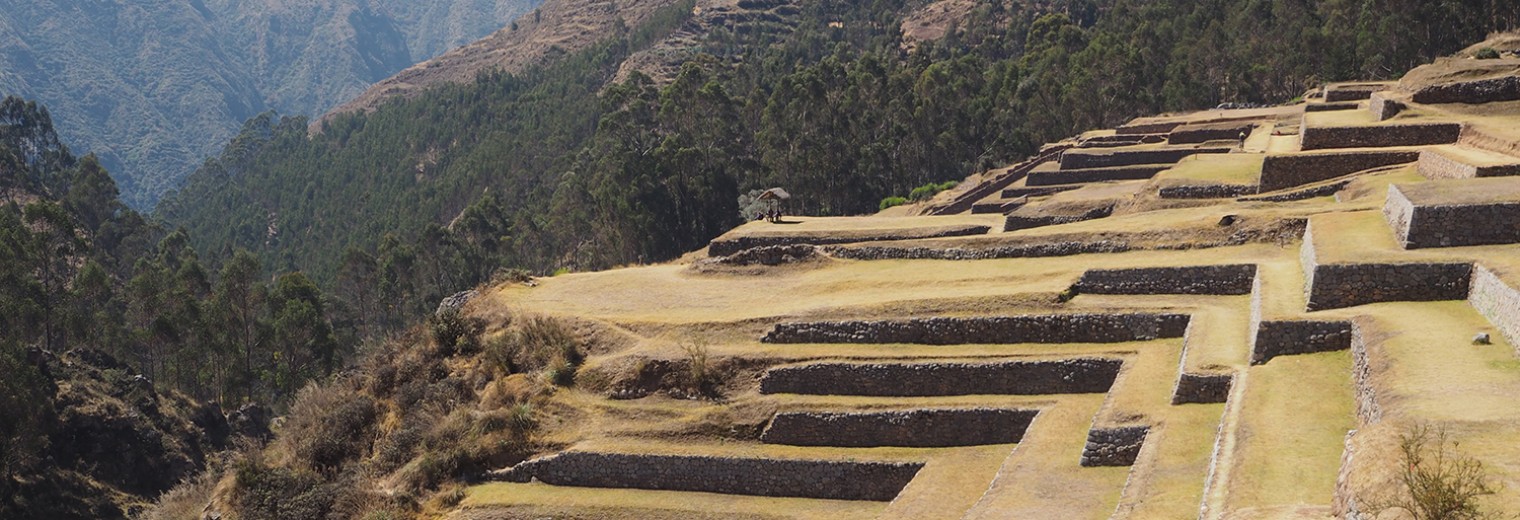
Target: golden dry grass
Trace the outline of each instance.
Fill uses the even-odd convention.
[[[1210,183],[1251,185],[1255,184],[1260,174],[1265,155],[1258,153],[1233,153],[1231,154],[1205,154],[1192,156],[1180,162],[1173,168],[1158,174],[1157,179],[1168,180],[1203,181]]]

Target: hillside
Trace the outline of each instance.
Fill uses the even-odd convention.
[[[128,204],[146,210],[230,139],[245,120],[269,109],[288,114],[319,114],[363,91],[371,84],[413,64],[492,32],[537,6],[533,0],[456,0],[445,2],[346,0],[336,2],[282,1],[175,0],[164,2],[0,1],[0,95],[19,95],[49,104],[66,141],[78,149],[96,154],[116,176]]]
[[[538,278],[501,279],[441,304],[428,325],[392,342],[343,377],[304,391],[274,442],[197,492],[188,488],[174,503],[252,518],[303,517],[364,502],[363,514],[478,519],[559,518],[1118,518],[1287,519],[1396,517],[1435,478],[1473,492],[1444,506],[1499,513],[1520,511],[1520,418],[1511,403],[1520,392],[1520,255],[1520,88],[1520,61],[1502,36],[1389,81],[1332,82],[1289,104],[1149,115],[1051,142],[1027,159],[978,173],[928,201],[874,215],[850,217],[791,216],[741,225],[676,261]],[[261,497],[296,495],[305,509],[272,510]],[[316,450],[312,439],[341,438]]]
[[[542,16],[582,22],[528,24],[452,53],[460,67],[437,65],[443,76],[472,78],[417,90],[374,109],[335,115],[315,136],[308,133],[311,120],[260,118],[158,210],[159,216],[186,230],[214,263],[244,247],[268,264],[303,268],[328,288],[344,276],[370,277],[370,267],[346,274],[345,259],[369,258],[393,270],[386,299],[414,314],[428,310],[439,299],[489,278],[497,269],[584,270],[675,258],[742,222],[740,197],[777,185],[795,194],[795,211],[819,216],[875,212],[882,200],[1026,156],[1048,141],[1091,127],[1111,126],[1145,113],[1291,100],[1319,79],[1379,78],[1461,49],[1513,15],[1513,6],[1485,6],[1479,16],[1453,5],[1414,2],[1389,10],[1363,10],[1346,3],[1270,4],[1141,2],[932,2],[896,0],[869,4],[694,1],[668,4],[623,27],[590,8],[566,11],[577,2],[547,4]],[[470,64],[535,54],[510,42],[571,38],[581,46],[589,33],[596,43],[520,70],[473,75]],[[904,40],[903,24],[945,26],[940,40]],[[656,4],[617,4],[631,19]],[[1400,26],[1435,36],[1411,43]]]

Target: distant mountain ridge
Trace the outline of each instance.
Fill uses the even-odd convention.
[[[36,98],[49,106],[62,136],[78,151],[95,153],[116,176],[125,200],[134,207],[147,209],[234,136],[244,121],[264,111],[316,115],[363,92],[369,85],[416,63],[493,32],[537,7],[541,0],[448,0],[424,2],[401,0],[112,0],[84,3],[55,0],[0,0],[0,93]]]

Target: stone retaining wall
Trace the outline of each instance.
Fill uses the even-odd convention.
[[[1429,123],[1423,124],[1334,127],[1316,127],[1305,125],[1300,133],[1301,149],[1306,151],[1325,149],[1390,147],[1452,144],[1457,142],[1462,132],[1462,125],[1455,123]]]
[[[1010,200],[1000,200],[993,202],[979,203],[972,206],[971,213],[976,214],[1006,213],[1020,208],[1028,203],[1028,196]]]
[[[1181,372],[1175,386],[1171,404],[1176,405],[1197,403],[1201,404],[1224,403],[1227,399],[1235,377],[1231,374],[1200,374]]]
[[[1174,164],[1187,157],[1200,154],[1229,153],[1231,148],[1182,148],[1180,149],[1161,149],[1100,152],[1085,152],[1081,153],[1070,151],[1062,154],[1060,161],[1061,170],[1071,170],[1166,164]]]
[[[1179,122],[1137,123],[1132,122],[1120,126],[1115,129],[1117,135],[1158,134],[1167,134],[1183,124]]]
[[[1509,202],[1482,204],[1414,205],[1399,189],[1398,185],[1390,185],[1384,214],[1402,246],[1408,249],[1520,243],[1520,202]]]
[[[1038,171],[1031,172],[1026,179],[1026,186],[1045,186],[1127,180],[1140,180],[1149,179],[1161,172],[1171,168],[1171,164],[1152,164],[1144,165]]]
[[[1385,121],[1394,117],[1407,108],[1407,105],[1400,101],[1390,97],[1390,93],[1384,92],[1380,92],[1372,95],[1369,104],[1368,109],[1375,119],[1379,121]]]
[[[1184,126],[1174,129],[1168,136],[1167,142],[1172,145],[1191,144],[1198,144],[1218,140],[1229,140],[1240,141],[1242,134],[1249,135],[1255,125],[1247,123],[1240,123],[1236,124],[1223,124]]]
[[[1476,104],[1520,100],[1520,77],[1507,76],[1480,80],[1449,83],[1424,87],[1414,93],[1412,99],[1415,103],[1430,104],[1457,103]]]
[[[760,340],[765,343],[843,343],[876,344],[907,343],[935,345],[1045,343],[1113,343],[1182,337],[1190,319],[1186,314],[1128,313],[1124,314],[1058,314],[967,318],[953,317],[937,317],[876,321],[835,321],[779,323]]]
[[[925,409],[861,412],[785,412],[776,414],[761,436],[761,441],[766,443],[805,446],[853,447],[948,447],[1020,443],[1026,430],[1039,412],[1035,410],[981,408],[962,409]]]
[[[1083,254],[1114,253],[1130,251],[1131,247],[1124,241],[1098,240],[1089,242],[1067,241],[981,248],[949,248],[916,246],[836,247],[825,249],[835,258],[862,260],[925,260],[974,260],[1068,256]]]
[[[1520,348],[1520,292],[1502,280],[1496,273],[1481,265],[1476,265],[1474,269],[1468,302],[1477,312],[1488,320],[1513,347]]]
[[[1353,101],[1349,102],[1338,102],[1308,103],[1305,107],[1305,112],[1321,112],[1330,111],[1353,110],[1359,107],[1359,103]]]
[[[1032,197],[1052,195],[1057,193],[1074,190],[1082,188],[1082,186],[1074,185],[1069,186],[1052,186],[1032,187],[1014,188],[1006,189],[1001,192],[1001,197],[1007,199],[1022,197]]]
[[[1382,302],[1463,300],[1467,298],[1472,269],[1471,263],[1346,263],[1322,264],[1318,262],[1312,225],[1305,233],[1300,258],[1306,281],[1307,311],[1313,311],[1349,307]]]
[[[1350,348],[1353,362],[1353,382],[1356,412],[1360,424],[1364,426],[1381,421],[1383,411],[1377,399],[1375,386],[1373,384],[1369,348],[1361,325],[1353,322]]]
[[[1235,264],[1229,265],[1143,268],[1125,269],[1094,269],[1086,271],[1073,287],[1078,293],[1097,294],[1148,295],[1165,294],[1226,295],[1242,295],[1250,293],[1257,266],[1253,264]]]
[[[1318,186],[1271,195],[1242,197],[1238,200],[1245,202],[1287,202],[1305,200],[1313,198],[1333,195],[1342,190],[1351,183],[1351,178]]]
[[[1111,216],[1116,204],[1112,203],[1098,207],[1092,208],[1082,213],[1071,215],[1028,215],[1010,214],[1005,217],[1004,226],[1005,232],[1094,220]]]
[[[914,230],[890,231],[872,233],[866,232],[840,232],[834,235],[783,235],[758,235],[740,236],[728,239],[718,238],[709,243],[709,252],[710,256],[728,256],[744,250],[759,247],[797,245],[801,244],[820,245],[936,238],[966,236],[987,234],[991,230],[990,226],[972,225],[964,225]]]
[[[1399,263],[1395,264],[1321,264],[1314,267],[1308,279],[1308,311],[1342,308],[1382,302],[1405,302],[1462,300],[1467,299],[1472,263]]]
[[[1051,361],[1016,361],[989,363],[818,363],[774,368],[766,372],[761,380],[760,392],[764,394],[851,395],[907,397],[973,395],[1029,395],[1107,393],[1122,367],[1122,360],[1111,358],[1077,358]]]
[[[1437,150],[1426,150],[1421,153],[1417,164],[1419,173],[1423,176],[1430,179],[1460,179],[1484,177],[1515,176],[1520,175],[1520,159],[1516,159],[1516,164],[1480,166],[1464,162],[1458,158],[1447,155]]]
[[[1069,144],[1048,145],[1041,150],[1040,154],[1014,166],[1003,174],[992,179],[986,180],[958,195],[950,202],[944,206],[930,209],[927,213],[933,215],[948,215],[966,212],[976,203],[992,195],[1023,178],[1032,170],[1042,164],[1056,159],[1066,150],[1073,146]]]
[[[1345,350],[1350,348],[1351,336],[1351,323],[1347,321],[1311,321],[1307,320],[1275,321],[1262,320],[1257,323],[1252,345],[1252,353],[1251,364],[1256,365],[1264,364],[1278,356]]]
[[[1149,426],[1128,426],[1124,427],[1102,428],[1094,427],[1089,432],[1087,442],[1083,449],[1080,461],[1082,467],[1128,466],[1133,465],[1142,447],[1149,430]]]
[[[1418,161],[1419,151],[1391,151],[1367,151],[1327,153],[1268,155],[1265,159],[1260,179],[1261,191],[1273,191],[1327,180],[1365,170]]]
[[[1257,193],[1260,189],[1256,186],[1250,185],[1222,184],[1203,184],[1201,185],[1177,185],[1160,187],[1158,191],[1158,197],[1165,199],[1196,199],[1233,198]]]
[[[492,476],[497,479],[514,482],[528,482],[533,479],[552,485],[564,486],[685,491],[757,496],[879,501],[892,501],[924,465],[917,463],[766,459],[671,455],[647,455],[577,452],[571,451],[527,461]]]

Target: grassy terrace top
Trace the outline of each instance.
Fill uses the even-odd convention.
[[[1193,156],[1185,159],[1172,168],[1159,174],[1156,178],[1164,180],[1171,179],[1197,181],[1206,181],[1224,184],[1236,184],[1243,185],[1256,184],[1265,158],[1264,154],[1250,153],[1233,153],[1231,154],[1209,154]]]
[[[1460,182],[1433,182],[1398,185],[1398,189],[1416,206],[1429,205],[1458,205],[1520,202],[1520,184],[1513,179],[1501,178],[1481,178],[1479,179],[1465,179]]]
[[[1458,160],[1463,163],[1481,167],[1486,166],[1502,166],[1520,163],[1520,158],[1462,145],[1444,145],[1433,147],[1429,150]]]
[[[1209,110],[1180,114],[1172,114],[1148,117],[1143,117],[1132,120],[1129,124],[1134,125],[1169,123],[1196,124],[1240,120],[1267,119],[1289,116],[1301,112],[1303,107],[1294,105],[1247,109],[1223,109]]]

